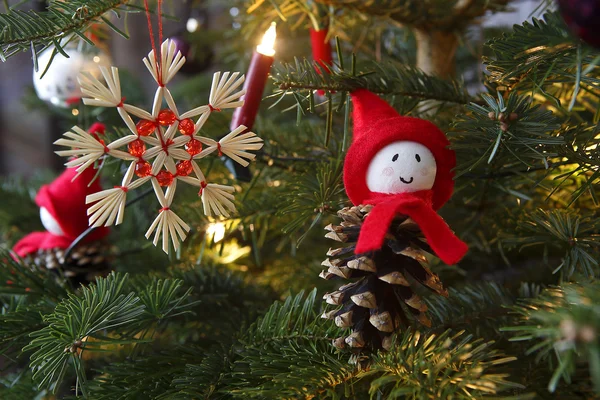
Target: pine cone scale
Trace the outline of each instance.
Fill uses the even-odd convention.
[[[45,249],[41,249],[36,253],[25,257],[26,261],[36,268],[51,270],[57,272],[57,280],[61,275],[70,280],[76,284],[92,282],[96,277],[108,275],[112,269],[110,263],[112,250],[110,245],[104,241],[99,243],[80,244],[72,250],[68,258],[64,260],[65,251],[59,248]]]

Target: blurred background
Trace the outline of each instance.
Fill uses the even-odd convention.
[[[30,52],[26,52],[15,56],[6,63],[0,63],[0,174],[28,177],[38,171],[59,170],[63,162],[54,152],[53,142],[73,125],[84,122],[79,101],[67,107],[58,107],[39,99],[33,87],[33,65]],[[193,62],[188,60],[186,75],[180,74],[174,86],[190,79],[200,80],[225,66],[245,71],[254,44],[260,40],[260,35],[250,27],[243,27],[236,20],[243,7],[237,7],[235,1],[198,1],[188,0],[165,2],[165,11],[170,17],[165,20],[164,31],[166,37],[178,36],[190,45]],[[129,99],[133,96],[147,106],[154,88],[153,82],[145,69],[140,68],[140,60],[151,50],[148,35],[146,19],[143,13],[126,15],[127,21],[113,17],[111,21],[130,35],[128,40],[112,31],[99,34],[98,42],[121,72],[129,73],[125,87],[129,89]],[[459,68],[465,80],[469,81],[474,92],[479,89],[478,83],[482,74],[481,65],[477,60],[486,36],[486,30],[504,29],[535,15],[540,2],[536,0],[512,1],[511,11],[488,16],[483,19],[480,26],[472,27],[467,37],[469,41],[461,46],[463,68]],[[310,54],[295,54],[295,50],[307,48],[296,43],[294,32],[279,32],[277,61],[288,61],[295,56],[302,58]],[[42,10],[47,2],[36,0],[21,5],[23,9],[35,8]],[[61,74],[48,72],[44,78],[50,81],[67,79]],[[247,46],[246,57],[240,59],[233,50]],[[231,38],[231,28],[240,32],[240,38]],[[101,114],[96,116],[98,120],[110,120],[110,115]],[[406,37],[406,46],[411,46],[411,37]],[[8,4],[15,4],[17,0],[10,0]],[[284,40],[287,34],[289,41]]]

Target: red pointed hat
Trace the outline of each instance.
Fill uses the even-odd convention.
[[[433,187],[433,208],[437,210],[448,201],[452,194],[454,185],[452,169],[456,166],[455,152],[448,148],[450,143],[442,131],[431,122],[419,118],[400,116],[389,104],[373,93],[363,88],[352,93],[354,127],[353,132],[353,141],[346,155],[344,169],[344,183],[347,194],[352,202],[357,206],[372,197],[373,192],[368,189],[366,177],[369,164],[380,149],[394,142],[401,141],[414,141],[427,147],[432,153],[435,159],[437,168],[436,176]]]
[[[102,190],[101,186],[98,179],[90,184],[97,171],[93,168],[88,168],[79,176],[73,180],[77,173],[75,168],[67,168],[63,173],[50,184],[42,186],[35,199],[36,202],[39,207],[45,207],[56,220],[64,233],[65,236],[73,240],[86,230],[89,226],[87,213],[86,196]],[[94,230],[91,234],[86,237],[86,242],[100,239],[108,234],[108,228],[101,227]]]

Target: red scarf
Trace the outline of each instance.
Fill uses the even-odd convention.
[[[41,249],[45,250],[54,248],[67,249],[74,240],[76,238],[71,238],[64,236],[58,236],[46,231],[44,232],[34,232],[29,234],[16,243],[12,250],[21,257],[25,257],[26,255],[34,253]]]
[[[432,208],[433,190],[425,190],[411,193],[392,194],[372,193],[372,197],[362,203],[374,206],[367,217],[361,229],[355,252],[359,254],[379,250],[383,244],[390,225],[397,214],[403,214],[409,216],[421,229],[429,245],[440,259],[447,264],[451,265],[456,263],[464,256],[468,249],[467,245],[458,238],[439,215]]]

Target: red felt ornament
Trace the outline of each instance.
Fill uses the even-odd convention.
[[[97,172],[94,168],[88,168],[78,175],[76,168],[67,168],[56,180],[40,189],[35,200],[40,209],[40,218],[46,231],[30,233],[18,242],[17,242],[12,251],[30,265],[45,270],[59,272],[60,279],[67,278],[72,285],[85,284],[100,276],[106,276],[111,270],[111,245],[103,239],[108,235],[110,229],[103,227],[94,229],[75,245],[76,239],[89,228],[86,197],[102,190],[98,179],[94,180]],[[99,142],[104,143],[98,136],[104,134],[105,128],[103,124],[97,123],[90,127],[89,132]]]
[[[442,131],[429,121],[416,118],[401,116],[387,103],[376,95],[364,89],[352,92],[354,129],[353,142],[348,151],[344,167],[344,181],[346,192],[354,205],[367,204],[374,206],[362,227],[355,252],[359,254],[379,250],[384,242],[385,236],[392,221],[397,214],[408,215],[421,229],[433,251],[447,264],[454,264],[464,256],[468,249],[466,244],[456,237],[445,222],[436,212],[452,195],[454,185],[452,169],[456,166],[455,153],[448,148],[449,143]]]
[[[102,190],[98,179],[90,184],[97,172],[92,168],[84,170],[80,176],[74,179],[77,174],[76,168],[68,168],[55,180],[50,184],[42,186],[35,199],[37,204],[42,209],[42,216],[47,215],[45,218],[50,220],[55,227],[51,229],[55,232],[34,232],[24,237],[14,246],[13,251],[18,255],[22,257],[40,250],[49,249],[67,249],[75,239],[89,227],[88,222],[86,196]],[[96,229],[87,236],[82,242],[87,243],[99,240],[105,237],[109,232],[108,228],[101,227]]]
[[[436,212],[452,195],[455,153],[448,148],[449,143],[444,134],[433,123],[420,119],[400,116],[389,104],[367,90],[352,92],[354,128],[354,137],[344,162],[344,182],[346,191],[354,206],[337,211],[342,223],[328,225],[326,237],[341,243],[343,247],[330,248],[322,265],[327,268],[319,275],[325,279],[343,279],[351,281],[324,296],[326,302],[339,308],[324,312],[322,317],[333,320],[338,327],[352,329],[332,341],[334,346],[340,348],[348,346],[357,349],[390,349],[394,334],[410,324],[432,325],[427,313],[428,307],[418,294],[417,286],[423,286],[446,298],[448,294],[441,281],[428,267],[428,253],[434,253],[447,264],[457,263],[467,251],[467,245],[456,237],[445,222]]]

